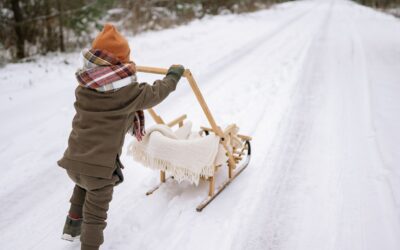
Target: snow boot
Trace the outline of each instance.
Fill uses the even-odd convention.
[[[63,231],[63,234],[61,238],[65,240],[72,241],[79,239],[81,232],[82,218],[78,219],[74,219],[67,216]]]

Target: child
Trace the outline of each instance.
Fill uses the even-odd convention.
[[[123,167],[119,159],[124,141],[125,134],[131,130],[139,141],[144,134],[144,118],[142,110],[150,108],[160,103],[174,90],[184,71],[183,66],[175,65],[170,67],[166,76],[161,80],[155,81],[153,85],[142,83],[137,83],[135,73],[135,65],[130,59],[130,48],[125,38],[111,24],[106,24],[94,41],[91,50],[83,50],[83,68],[75,72],[79,84],[75,91],[76,99],[74,105],[76,113],[72,123],[72,130],[69,137],[68,146],[62,159],[58,161],[58,165],[66,169],[68,175],[76,183],[70,201],[71,205],[64,228],[62,238],[70,241],[80,237],[82,250],[97,250],[104,241],[103,234],[106,224],[107,213],[112,196],[114,187],[123,181],[122,169]]]

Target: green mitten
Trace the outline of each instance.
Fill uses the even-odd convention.
[[[182,76],[185,70],[185,68],[181,65],[173,65],[168,69],[167,76],[170,76],[176,80],[176,82],[178,82]]]

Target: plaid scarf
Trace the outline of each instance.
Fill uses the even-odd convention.
[[[92,50],[82,50],[83,62],[83,68],[78,70],[76,73],[76,77],[80,85],[84,87],[94,89],[101,92],[118,89],[117,85],[125,86],[133,82],[136,82],[136,68],[134,62],[125,63],[125,64],[120,61],[113,55],[103,50],[90,49]]]
[[[100,92],[104,92],[112,90],[115,91],[136,81],[136,69],[135,64],[131,62],[124,64],[110,53],[100,50],[91,49],[91,50],[82,50],[83,62],[83,67],[76,72],[76,77],[80,86],[87,88],[93,89]],[[132,126],[130,130],[132,135],[134,135],[140,142],[145,134],[145,120],[143,109],[135,112]]]

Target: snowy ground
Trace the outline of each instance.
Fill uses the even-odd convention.
[[[253,157],[248,169],[200,214],[194,209],[207,192],[205,183],[198,187],[168,183],[149,198],[143,194],[158,181],[158,174],[135,163],[124,155],[126,182],[116,188],[110,211],[103,249],[117,250],[132,249],[226,250],[231,249],[339,249],[359,250],[370,249],[400,249],[400,65],[400,20],[348,1],[332,1],[299,1],[278,5],[271,9],[250,14],[219,16],[174,29],[147,33],[130,39],[134,60],[140,65],[168,67],[172,63],[181,63],[192,70],[215,117],[222,126],[234,122],[240,126],[243,133],[253,135]],[[59,240],[73,185],[63,170],[55,165],[65,149],[73,115],[74,72],[78,64],[78,53],[46,56],[34,63],[14,64],[0,69],[0,114],[1,118],[0,143],[0,249],[79,249],[79,244]],[[187,84],[184,80],[166,102],[155,109],[168,121],[185,112],[196,126],[206,124]],[[142,80],[154,80],[155,76],[139,75]],[[133,139],[127,135],[125,147]]]

